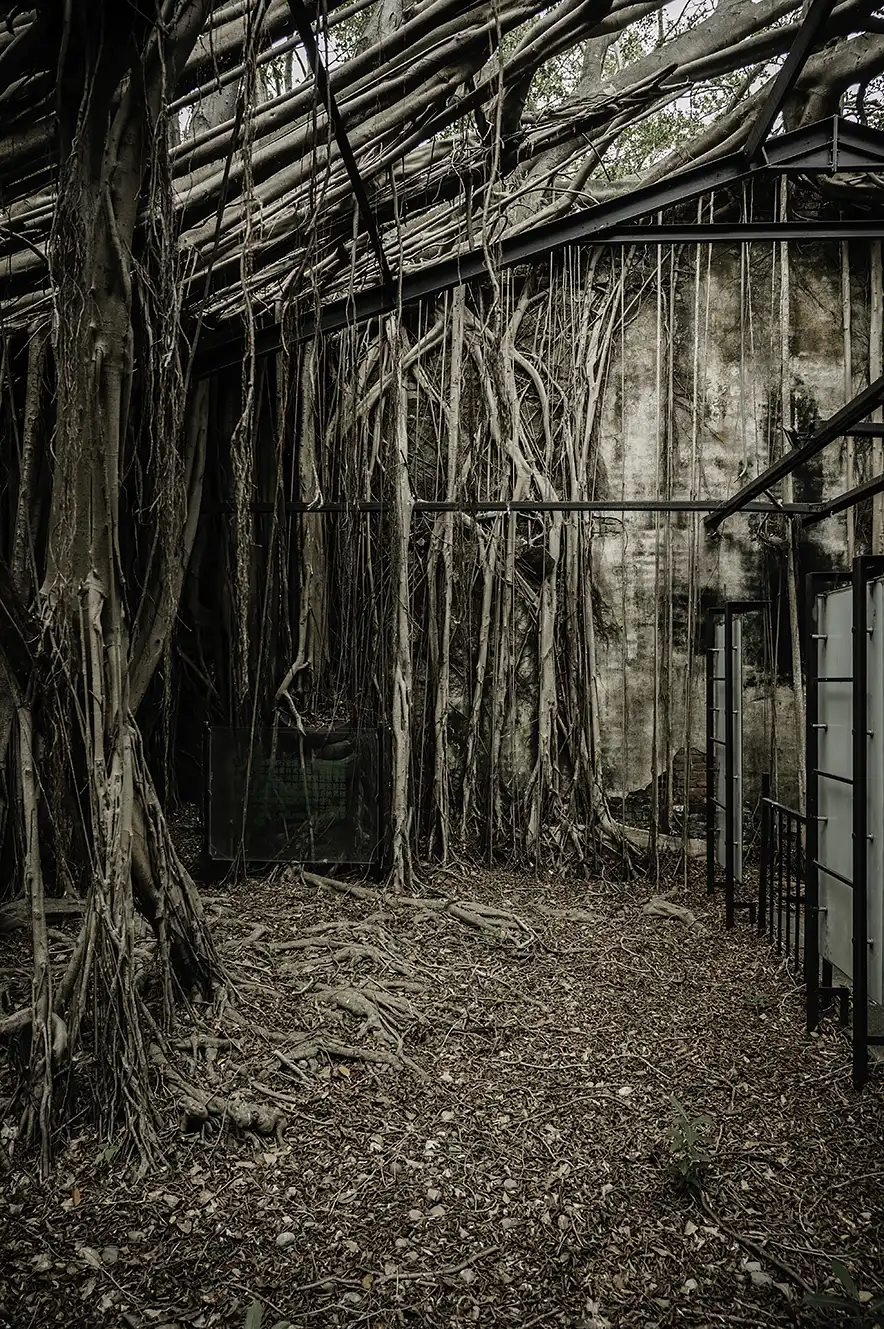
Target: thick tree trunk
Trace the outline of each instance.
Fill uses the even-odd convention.
[[[58,296],[56,417],[48,527],[42,582],[28,611],[39,561],[34,519],[41,390],[46,344],[45,330],[35,331],[30,353],[13,563],[6,589],[40,647],[17,668],[20,795],[24,833],[23,870],[32,910],[34,955],[29,1122],[42,1136],[44,1169],[49,1165],[53,1063],[61,1054],[60,1025],[71,1052],[88,1035],[111,1121],[125,1122],[144,1157],[153,1153],[150,1071],[138,986],[133,923],[136,904],[152,925],[158,944],[167,1019],[177,992],[209,999],[222,974],[195,888],[176,854],[143,755],[134,713],[168,644],[196,528],[205,455],[206,388],[194,390],[188,439],[176,436],[173,395],[182,380],[167,376],[144,385],[152,396],[149,423],[162,537],[147,542],[152,551],[131,644],[127,605],[134,589],[126,578],[119,526],[126,451],[139,445],[129,421],[134,359],[133,292],[136,220],[154,149],[165,83],[202,24],[209,0],[191,6],[178,34],[160,33],[132,9],[95,1],[73,19],[59,95],[62,162],[51,263]],[[44,910],[39,804],[72,796],[83,831],[83,864],[88,890],[81,938],[53,999]],[[173,318],[155,331],[174,362],[178,330]],[[65,809],[49,805],[46,822],[63,822]],[[6,742],[9,717],[0,714],[0,741]]]

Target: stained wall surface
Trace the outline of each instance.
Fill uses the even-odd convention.
[[[782,383],[789,384],[788,418],[802,433],[830,415],[869,381],[869,249],[851,246],[849,292],[843,282],[840,246],[790,247],[786,303],[779,260],[770,246],[753,246],[750,256],[708,247],[681,259],[673,310],[660,312],[653,283],[614,347],[601,427],[600,448],[608,497],[723,499],[769,463],[783,449]],[[601,709],[609,788],[625,792],[647,787],[651,770],[656,713],[658,772],[664,768],[667,727],[670,750],[704,747],[705,708],[702,618],[688,604],[773,597],[778,608],[767,649],[760,630],[747,633],[745,739],[749,785],[770,763],[770,725],[775,724],[781,795],[794,796],[797,765],[796,714],[792,689],[788,609],[784,588],[785,530],[783,519],[737,515],[709,538],[699,517],[629,514],[600,522],[596,550],[597,577],[616,628],[599,645]],[[793,498],[812,502],[848,488],[848,444],[844,440],[827,448],[815,464],[796,475]],[[843,515],[808,529],[799,549],[799,571],[847,566],[847,519]],[[853,484],[864,476],[870,461],[857,442]],[[844,317],[850,321],[849,368],[845,356]],[[663,606],[672,603],[671,631]]]

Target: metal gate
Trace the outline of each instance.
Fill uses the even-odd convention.
[[[734,927],[736,910],[746,909],[754,921],[756,904],[754,898],[743,898],[743,722],[742,615],[767,609],[765,601],[732,601],[708,610],[706,626],[707,778],[707,892],[714,893],[719,868],[724,872],[726,927]]]
[[[852,997],[853,1082],[859,1087],[868,1078],[870,1046],[884,1044],[882,1032],[870,1032],[870,1009],[880,1020],[884,1003],[884,558],[856,558],[848,585],[840,574],[816,574],[808,579],[809,647],[807,661],[807,919],[806,970],[808,1027],[815,1028],[823,1008],[838,996],[846,1007],[848,991]]]

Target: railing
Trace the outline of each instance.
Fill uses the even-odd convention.
[[[757,919],[759,935],[767,934],[787,963],[797,981],[805,982],[806,888],[806,837],[807,819],[805,815],[774,800],[770,795],[770,775],[762,775],[761,838]]]

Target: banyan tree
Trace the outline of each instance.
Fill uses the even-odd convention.
[[[23,1058],[25,1134],[42,1140],[46,1166],[60,1071],[87,1049],[108,1118],[125,1124],[146,1157],[155,1146],[151,1085],[179,1002],[236,1001],[165,813],[198,797],[203,726],[379,724],[390,734],[391,879],[403,891],[420,859],[505,854],[553,863],[613,846],[621,857],[673,830],[673,772],[689,764],[698,715],[695,661],[703,585],[699,521],[658,517],[630,550],[628,524],[566,510],[595,498],[710,494],[708,361],[717,290],[738,292],[727,316],[744,406],[739,466],[754,473],[824,406],[794,380],[788,315],[821,265],[841,285],[840,312],[872,327],[859,379],[881,361],[879,248],[791,254],[786,245],[732,246],[724,270],[706,247],[556,243],[567,218],[744,149],[803,19],[795,0],[697,0],[678,10],[657,0],[435,0],[302,4],[302,0],[35,0],[1,5],[0,50],[0,846],[5,898],[26,898],[33,946],[32,998],[0,1019]],[[783,132],[839,114],[874,127],[881,115],[884,25],[873,0],[822,5],[812,47],[781,108]],[[683,222],[877,216],[880,181],[866,173],[775,181],[760,172],[674,206],[664,219]],[[633,735],[608,658],[628,633],[631,558],[650,559],[654,648],[645,734]],[[794,578],[795,537],[776,516],[745,535],[756,555]],[[59,965],[50,955],[45,900],[82,900],[80,936]],[[467,252],[481,259],[470,283],[441,282],[417,299],[420,272]],[[650,838],[625,828],[619,795],[644,783],[653,788]],[[501,262],[508,247],[543,226],[553,238],[541,263]],[[640,412],[653,445],[635,468],[624,440]],[[637,781],[625,751],[632,741],[647,772]],[[783,653],[800,670],[786,615]]]

